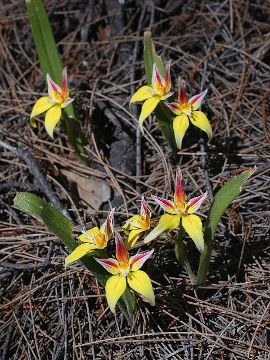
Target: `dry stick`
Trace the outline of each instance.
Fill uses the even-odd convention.
[[[8,144],[1,140],[0,141],[0,146],[10,151],[23,160],[28,166],[37,182],[48,198],[52,205],[62,212],[68,217],[69,217],[68,213],[59,200],[55,195],[50,185],[46,179],[41,169],[39,164],[33,157],[26,145],[22,146],[15,147]]]

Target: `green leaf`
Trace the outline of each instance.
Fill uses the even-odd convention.
[[[153,65],[155,62],[162,76],[165,77],[165,68],[161,57],[156,54],[154,43],[153,43],[150,31],[145,31],[144,36],[144,59],[145,71],[148,85],[151,85]],[[154,112],[157,118],[157,120],[164,136],[168,141],[173,151],[177,151],[177,148],[173,128],[173,119],[174,117],[171,112],[163,103],[159,103],[157,107]]]
[[[65,108],[62,112],[61,122],[64,128],[68,138],[71,145],[77,153],[87,166],[90,166],[90,161],[85,157],[86,153],[84,147],[84,143],[86,143],[82,133],[78,122],[73,121],[73,118],[69,117],[65,110]]]
[[[242,187],[245,182],[255,171],[255,167],[242,172],[241,174],[231,179],[219,190],[214,199],[209,212],[206,223],[204,234],[205,247],[203,252],[201,253],[199,267],[196,282],[198,285],[203,284],[206,280],[207,273],[209,266],[214,240],[215,234],[220,220],[223,214],[232,202],[240,193]]]
[[[25,192],[21,192],[16,195],[14,202],[15,206],[26,213],[31,216],[38,216],[43,221],[50,231],[56,235],[71,251],[75,249],[77,245],[77,243],[72,235],[73,226],[70,220],[58,210],[37,196],[33,194]],[[81,260],[89,270],[98,280],[103,285],[110,276],[108,273],[103,267],[96,262],[94,258],[89,255],[85,255]],[[118,303],[119,306],[129,322],[131,322],[133,314],[136,308],[136,303],[134,298],[129,289],[127,288]]]
[[[168,141],[171,147],[174,152],[177,152],[178,150],[175,139],[173,127],[173,117],[171,112],[163,103],[159,103],[155,110],[155,114],[160,127],[164,136]]]
[[[145,70],[147,81],[148,84],[151,85],[152,77],[152,72],[153,64],[156,63],[157,67],[164,79],[165,77],[165,73],[166,73],[164,64],[161,57],[156,54],[155,48],[154,44],[152,40],[152,35],[150,31],[145,31],[144,34],[144,58]]]

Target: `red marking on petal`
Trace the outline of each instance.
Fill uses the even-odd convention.
[[[168,200],[163,198],[157,197],[153,195],[154,196],[152,196],[155,201],[166,207],[168,207],[172,209],[174,209],[174,205]]]
[[[181,170],[178,168],[176,173],[175,190],[175,201],[178,202],[184,203],[185,201],[185,193],[183,189],[182,176]]]
[[[58,93],[58,88],[56,84],[54,82],[49,76],[48,78],[49,83],[50,81],[50,85],[53,90]]]
[[[179,103],[174,102],[172,103],[166,103],[166,105],[171,111],[177,115],[179,115],[179,113],[182,113]]]
[[[116,263],[109,259],[99,259],[99,262],[101,262],[108,266],[118,268],[118,267],[117,263]]]
[[[166,67],[165,83],[165,91],[166,93],[169,92],[169,91],[171,87],[171,83],[170,68],[170,61],[169,61]]]
[[[189,207],[191,207],[197,203],[198,203],[198,202],[201,198],[203,196],[199,196],[198,198],[191,199],[193,200],[189,203]]]
[[[127,250],[121,237],[118,233],[115,234],[116,252],[116,256],[117,260],[121,263],[125,263],[128,262],[129,258],[129,255]]]
[[[163,80],[161,75],[158,69],[156,64],[154,62],[153,67],[153,71],[152,80],[152,84],[153,82],[158,86],[163,86]]]
[[[137,268],[138,269],[142,267],[146,260],[150,258],[152,255],[154,251],[154,249],[152,249],[152,250],[141,253],[135,255],[130,258],[130,266],[135,265]]]
[[[113,227],[113,223],[114,217],[115,208],[113,208],[108,215],[108,222],[111,227]]]
[[[63,70],[62,75],[61,90],[62,88],[62,95],[64,99],[66,98],[68,90],[67,77],[67,69],[66,66]]]
[[[184,85],[181,85],[179,91],[178,96],[178,100],[180,104],[183,104],[187,102],[186,90]]]
[[[131,265],[137,262],[138,261],[140,261],[143,257],[144,259],[145,254],[143,253],[139,253],[141,254],[138,254],[132,257],[131,262],[130,260],[130,265]]]
[[[108,215],[106,221],[104,233],[106,238],[106,241],[108,241],[113,232],[113,219],[115,208],[113,208]]]
[[[172,108],[174,110],[180,110],[180,106],[176,103],[171,103],[167,105]]]
[[[201,195],[190,200],[187,205],[187,211],[192,208],[194,207],[194,211],[198,210],[204,200],[207,196],[207,192],[205,192],[205,193]]]
[[[109,272],[114,275],[118,274],[119,272],[119,264],[117,260],[112,258],[106,259],[93,258],[101,265],[101,266]]]
[[[192,105],[198,101],[200,99],[201,95],[199,95],[201,94],[197,95],[193,97],[191,102],[190,102]]]
[[[206,95],[207,93],[207,89],[202,92],[202,93],[195,95],[191,98],[190,98],[188,102],[194,107],[194,110],[196,110],[200,107],[201,103]]]
[[[140,212],[143,217],[146,213],[148,209],[145,201],[144,196],[142,196],[141,204],[141,208]]]
[[[158,69],[156,73],[156,78],[158,85],[162,86],[163,84],[162,83],[162,79],[160,73],[159,74]]]
[[[141,217],[142,217],[147,220],[150,219],[150,212],[146,202],[144,198],[144,196],[142,196],[141,207]]]

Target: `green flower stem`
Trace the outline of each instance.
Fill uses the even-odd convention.
[[[170,145],[173,152],[176,153],[178,150],[176,143],[175,138],[173,127],[173,118],[170,110],[161,102],[156,108],[154,112],[157,118],[158,123],[162,132],[164,137],[166,138]]]
[[[77,121],[76,122],[74,118],[68,116],[68,114],[63,109],[61,120],[62,120],[62,124],[64,128],[68,138],[68,140],[71,145],[75,151],[79,156],[84,163],[88,166],[90,166],[90,162],[89,161],[86,157],[86,153],[84,148],[85,140],[80,129],[80,127]]]
[[[195,282],[195,276],[192,270],[185,251],[182,239],[183,239],[184,231],[183,227],[181,226],[178,232],[177,238],[175,240],[175,251],[176,257],[179,262],[188,274],[193,285]]]
[[[214,236],[212,236],[210,228],[206,228],[204,235],[204,239],[205,243],[204,246],[204,250],[201,254],[200,259],[198,272],[196,280],[196,285],[201,285],[205,283],[207,276],[208,268],[209,270],[210,260],[211,256],[214,242]]]

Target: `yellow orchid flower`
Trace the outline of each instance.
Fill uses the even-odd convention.
[[[195,214],[207,196],[207,192],[188,201],[185,193],[183,190],[181,169],[178,169],[176,174],[175,189],[174,197],[173,201],[154,196],[153,197],[157,204],[161,206],[168,214],[161,216],[158,224],[148,235],[144,240],[144,243],[148,243],[157,237],[162,233],[166,231],[170,231],[176,229],[181,223],[183,227],[193,241],[200,252],[204,251],[204,240],[203,236],[202,223],[199,217]]]
[[[137,90],[131,98],[130,103],[144,101],[139,119],[139,126],[142,132],[143,130],[143,122],[154,110],[160,101],[164,100],[171,96],[174,93],[170,92],[171,87],[170,66],[170,61],[166,67],[166,72],[165,79],[162,77],[155,63],[153,65],[152,77],[151,86],[146,86],[148,85],[143,86]]]
[[[129,249],[132,248],[136,243],[141,233],[145,231],[150,229],[150,212],[144,197],[142,197],[140,215],[135,215],[131,217],[131,218],[127,220],[123,227],[127,236],[126,246],[128,250]]]
[[[173,119],[173,127],[177,146],[180,150],[182,145],[182,140],[189,126],[189,121],[195,126],[207,133],[210,142],[212,136],[212,129],[209,121],[206,116],[203,112],[199,111],[202,101],[207,93],[207,90],[206,90],[199,94],[192,97],[188,100],[187,99],[185,86],[181,84],[178,96],[178,102],[174,102],[166,104],[177,116]]]
[[[115,240],[116,244],[116,258],[102,259],[95,258],[95,260],[107,270],[107,271],[113,275],[107,280],[105,287],[106,297],[110,308],[113,313],[115,313],[115,307],[119,299],[126,289],[127,283],[135,291],[140,294],[153,306],[155,305],[155,298],[150,278],[145,272],[140,269],[144,263],[152,254],[154,250],[144,252],[130,257],[122,239],[119,234],[116,234]]]
[[[62,78],[61,87],[56,84],[51,78],[49,74],[47,74],[48,96],[45,96],[38,99],[34,106],[30,116],[30,121],[32,126],[36,128],[36,123],[32,118],[42,113],[46,112],[45,121],[45,128],[50,137],[53,138],[53,133],[54,129],[59,121],[61,117],[62,108],[64,108],[71,103],[74,99],[69,97],[69,94],[67,80],[67,70],[65,66],[62,73]]]
[[[82,233],[79,237],[80,244],[70,255],[69,254],[65,260],[65,268],[71,263],[78,260],[87,254],[98,250],[106,248],[108,242],[111,238],[113,233],[113,216],[115,209],[113,208],[108,215],[106,220],[101,227],[102,228],[95,227]]]

